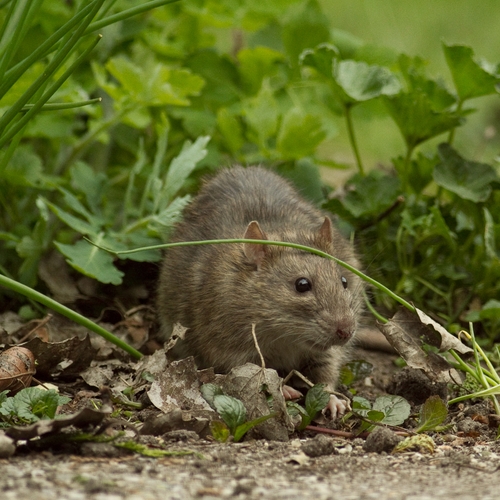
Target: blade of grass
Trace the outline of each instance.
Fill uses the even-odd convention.
[[[46,111],[63,110],[77,108],[85,106],[102,102],[102,98],[95,98],[89,100],[83,101],[79,101],[68,103],[46,103],[41,107],[40,111]],[[32,104],[27,104],[22,108],[21,112],[26,112],[32,109],[36,105]]]
[[[8,22],[0,42],[0,81],[3,80],[5,72],[14,54],[19,46],[20,39],[30,10],[33,6],[34,2],[30,2],[30,0],[20,0],[11,5]]]
[[[83,18],[89,14],[94,5],[91,3],[78,12],[68,21],[45,41],[27,57],[7,71],[1,81],[0,90],[0,100],[5,94],[28,68],[44,56],[56,49],[56,44],[76,26],[81,22]]]
[[[42,304],[99,335],[109,342],[122,349],[136,359],[142,358],[142,354],[131,346],[100,326],[83,316],[52,299],[21,283],[0,274],[0,285],[12,290]]]
[[[26,114],[12,126],[8,130],[0,139],[0,148],[17,134],[33,117],[36,114],[40,111],[43,106],[73,72],[78,65],[85,60],[87,56],[93,49],[102,37],[99,35],[94,41],[68,68],[57,81],[52,84],[47,91],[43,94]]]
[[[90,24],[84,34],[87,34],[119,21],[121,21],[138,14],[145,12],[154,8],[172,3],[179,1],[180,0],[154,0],[118,13],[107,17],[101,20],[96,21]]]
[[[367,282],[385,293],[411,311],[416,312],[415,308],[408,302],[380,283],[360,271],[349,264],[327,253],[317,249],[303,245],[287,242],[266,240],[246,239],[224,239],[195,241],[179,242],[156,245],[123,251],[114,251],[99,245],[87,238],[83,238],[95,246],[114,255],[123,255],[131,253],[169,248],[188,246],[195,246],[212,244],[248,243],[270,245],[274,245],[292,248],[308,252],[334,261],[338,264],[352,272]]]
[[[22,108],[35,94],[53,75],[63,63],[66,59],[76,48],[81,38],[84,31],[91,21],[105,0],[95,0],[93,6],[88,15],[84,18],[79,26],[62,46],[47,66],[44,71],[35,81],[23,94],[5,113],[0,119],[0,136],[5,144],[4,135],[4,131],[7,126],[16,116]]]

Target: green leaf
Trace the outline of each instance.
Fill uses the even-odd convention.
[[[263,46],[258,46],[253,48],[244,48],[238,52],[239,70],[243,84],[248,94],[252,95],[257,93],[261,87],[264,78],[272,77],[277,73],[278,63],[284,62],[284,57],[282,53]]]
[[[436,111],[429,97],[422,90],[415,90],[411,92],[400,92],[399,94],[389,97],[385,97],[384,101],[389,112],[396,123],[408,147],[413,148],[419,144],[442,133],[450,130],[462,124],[462,117],[456,113],[451,111]]]
[[[448,412],[446,404],[441,399],[439,396],[435,395],[428,398],[422,406],[420,410],[420,414],[418,424],[418,428],[414,431],[418,433],[434,430],[444,422],[447,416]]]
[[[174,196],[182,187],[189,176],[195,168],[198,162],[205,158],[207,151],[206,146],[211,137],[207,136],[202,136],[197,138],[195,142],[186,141],[180,154],[172,160],[168,170],[162,195],[162,200],[171,200]]]
[[[361,380],[365,378],[371,374],[373,369],[373,365],[363,360],[356,360],[350,362],[346,364],[341,368],[340,377],[340,383],[349,387],[355,382]]]
[[[383,411],[377,410],[371,409],[373,410],[369,410],[366,414],[366,418],[373,422],[383,422],[385,419],[385,414]]]
[[[75,216],[51,203],[42,197],[39,197],[38,201],[42,205],[48,206],[53,213],[62,221],[70,227],[81,234],[93,237],[98,233],[101,228],[100,224],[95,220],[89,223]],[[87,212],[89,218],[93,219],[92,215]],[[75,196],[71,195],[72,199],[76,200]]]
[[[276,133],[278,125],[278,120],[279,112],[277,104],[268,81],[265,80],[260,91],[254,98],[249,99],[243,109],[244,118],[250,128],[249,135],[251,140],[255,140],[264,150],[267,148],[267,141],[270,137],[274,137]]]
[[[201,394],[206,401],[208,402],[211,407],[215,409],[214,402],[214,398],[219,395],[223,395],[223,392],[221,388],[214,384],[208,383],[202,385],[200,389]]]
[[[252,428],[268,420],[277,416],[277,413],[270,413],[272,414],[265,415],[244,423],[238,426],[235,430],[233,437],[235,442],[239,442],[246,433]]]
[[[217,123],[219,131],[223,135],[224,142],[230,151],[233,154],[239,151],[244,146],[244,140],[242,127],[241,123],[236,114],[232,113],[228,108],[219,108],[217,112]]]
[[[282,20],[282,40],[292,66],[294,67],[298,65],[299,56],[305,49],[317,46],[318,44],[329,41],[330,23],[322,11],[319,3],[315,0],[311,0],[306,2],[302,2],[291,8]]]
[[[353,411],[363,416],[367,415],[368,411],[370,411],[372,407],[371,403],[367,399],[360,396],[354,396],[353,398],[352,405]]]
[[[55,242],[56,246],[59,250],[66,258],[67,262],[78,271],[103,283],[110,283],[116,285],[121,284],[124,273],[118,270],[113,263],[113,257],[108,253],[92,245],[86,241],[81,240],[72,245]],[[95,242],[100,245],[102,242],[99,238]]]
[[[389,96],[396,94],[401,91],[401,86],[395,75],[388,69],[380,66],[372,65],[368,65],[367,63],[350,60],[341,61],[335,60],[333,67],[333,77],[337,87],[341,101],[346,104],[350,105],[369,100],[382,96],[382,95]]]
[[[327,43],[323,43],[312,49],[307,49],[303,51],[300,57],[300,62],[302,66],[312,67],[321,75],[330,80],[333,76],[333,63],[335,59],[339,57],[339,51],[334,45]]]
[[[500,319],[500,301],[495,299],[491,299],[485,303],[479,311],[473,311],[467,314],[466,320],[474,322],[479,321],[486,319],[496,320],[499,321]]]
[[[224,422],[214,420],[210,424],[210,428],[213,436],[218,442],[226,443],[230,435],[230,430]]]
[[[376,399],[373,405],[373,410],[382,411],[385,415],[382,421],[384,424],[391,425],[401,425],[409,416],[411,412],[411,405],[403,398],[400,396],[391,395],[387,396],[382,396]]]
[[[287,112],[282,121],[277,140],[277,148],[284,159],[297,159],[314,154],[317,147],[323,140],[326,136],[326,132],[323,130],[320,117],[316,115],[305,112],[301,109],[297,108],[293,108]]]
[[[364,176],[355,175],[349,183],[349,189],[345,197],[342,201],[343,206],[356,218],[363,217],[370,217],[378,216],[391,206],[396,200],[400,193],[400,182],[398,178],[393,176],[387,175],[380,171],[376,170],[372,170],[368,175]]]
[[[492,188],[491,184],[499,178],[491,165],[466,160],[462,157],[448,144],[444,143],[439,146],[438,150],[441,161],[435,168],[433,176],[436,183],[440,186],[456,194],[461,198],[475,202],[484,202],[489,198]]]
[[[229,428],[234,437],[237,427],[243,424],[246,420],[246,410],[242,402],[234,397],[219,394],[214,396],[213,403],[217,411]]]
[[[474,53],[471,47],[463,45],[449,45],[443,42],[442,45],[448,66],[451,72],[455,87],[461,101],[490,94],[498,93],[498,85],[500,82],[500,77],[499,68],[492,65],[484,61],[477,61],[474,57]]]
[[[43,390],[36,387],[30,387],[21,390],[15,396],[4,399],[0,407],[0,414],[19,424],[19,419],[24,423],[30,423],[38,421],[40,419],[54,419],[58,407],[70,401],[70,398],[61,396],[54,390]]]
[[[316,415],[316,414],[325,408],[329,402],[330,398],[330,394],[324,390],[325,388],[325,384],[315,384],[312,388],[308,390],[305,400],[305,408],[312,420]]]

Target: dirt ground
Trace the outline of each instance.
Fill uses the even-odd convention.
[[[481,422],[473,422],[470,430],[462,423],[472,419],[464,417],[461,424],[450,428],[447,432],[433,435],[436,447],[433,453],[424,450],[393,454],[366,451],[366,441],[360,438],[348,439],[309,432],[295,435],[289,442],[255,440],[222,444],[199,438],[194,432],[178,431],[159,437],[141,436],[142,443],[158,445],[180,455],[158,458],[150,458],[119,449],[108,443],[84,443],[73,448],[33,451],[21,446],[12,458],[0,460],[0,488],[2,500],[18,499],[43,500],[50,498],[110,500],[121,499],[139,500],[160,499],[217,499],[221,498],[254,499],[381,499],[497,499],[500,492],[500,441],[494,440],[494,432]],[[391,355],[361,351],[358,355],[374,364],[374,371],[361,392],[368,397],[383,393],[383,388],[396,369]],[[467,414],[466,406],[455,414]]]

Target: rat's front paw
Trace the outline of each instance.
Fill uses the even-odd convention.
[[[335,420],[343,416],[346,412],[351,410],[350,404],[348,400],[338,398],[335,394],[330,394],[330,398],[329,402],[322,412],[325,417],[328,416],[331,420]]]
[[[282,388],[282,392],[285,400],[291,400],[298,399],[302,397],[302,393],[292,387],[287,385],[283,385]]]

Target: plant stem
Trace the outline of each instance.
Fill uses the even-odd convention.
[[[350,105],[346,105],[344,106],[346,121],[347,129],[349,140],[355,156],[358,169],[361,176],[365,176],[364,170],[355,135],[352,118],[351,112],[352,106]]]
[[[67,103],[46,103],[41,107],[40,111],[44,111],[65,110],[70,109],[77,108],[93,104],[100,103],[102,100],[102,98],[95,98],[89,100],[83,101],[79,101]],[[32,109],[36,105],[32,104],[26,104],[21,110],[22,112],[26,112]]]
[[[409,170],[411,162],[411,158],[415,147],[416,146],[411,144],[407,143],[407,149],[406,154],[403,165],[403,171],[401,172],[403,184],[403,192],[408,195],[409,187]]]
[[[215,244],[250,243],[256,244],[274,245],[292,248],[308,252],[334,261],[341,266],[355,274],[373,286],[385,293],[411,311],[416,312],[415,307],[380,283],[366,275],[349,264],[329,254],[318,249],[299,244],[287,242],[265,240],[247,239],[223,239],[195,241],[179,242],[143,247],[131,250],[119,251],[114,251],[95,243],[87,238],[83,238],[93,245],[110,253],[118,256],[137,252],[179,247]]]
[[[0,285],[10,289],[40,303],[79,324],[99,335],[109,342],[124,350],[133,357],[137,359],[142,358],[142,354],[131,346],[100,326],[83,316],[52,299],[21,283],[0,274]]]
[[[447,143],[451,146],[454,140],[455,134],[457,127],[453,127],[449,134],[448,139]],[[464,102],[462,99],[460,99],[457,106],[456,113],[458,114],[461,112]]]
[[[138,14],[145,12],[154,8],[172,3],[179,1],[180,0],[152,0],[154,1],[147,2],[139,6],[128,9],[100,20],[94,22],[90,24],[85,32],[87,34],[119,21],[121,21]]]

